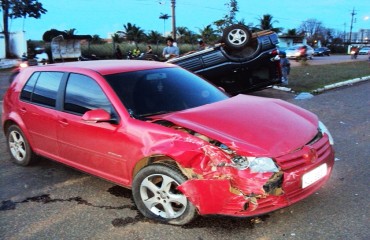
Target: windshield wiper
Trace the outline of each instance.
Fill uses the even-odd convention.
[[[157,112],[152,113],[148,113],[137,115],[135,115],[139,118],[144,118],[150,116],[165,114],[173,112],[174,111],[159,111]]]

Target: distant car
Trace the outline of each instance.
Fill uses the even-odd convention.
[[[240,24],[236,24],[225,28],[221,41],[216,46],[168,60],[168,62],[173,63],[191,71],[203,77],[214,84],[223,88],[227,93],[234,94],[260,89],[275,84],[281,83],[281,79],[280,62],[274,60],[278,53],[277,46],[278,42],[278,38],[275,32],[267,30],[253,33],[245,26]]]
[[[325,47],[319,47],[321,48],[316,48],[314,51],[313,55],[316,56],[330,56],[331,50],[329,48]]]
[[[163,222],[178,225],[186,224],[198,215],[210,215],[217,214],[244,217],[264,214],[291,205],[317,192],[329,179],[334,163],[333,141],[329,132],[315,114],[282,100],[258,97],[241,94],[233,97],[196,75],[176,65],[152,61],[122,60],[98,60],[45,65],[25,68],[17,76],[8,89],[3,100],[2,124],[11,158],[18,165],[24,166],[34,163],[39,155],[105,179],[132,190],[133,198],[138,209],[144,216]],[[317,201],[318,196],[307,201]]]
[[[360,55],[367,55],[370,50],[370,46],[365,46],[361,48],[358,53]]]
[[[35,48],[35,61],[36,59],[39,65],[44,65],[48,63],[49,62],[49,58],[47,53],[46,53],[44,48]]]
[[[314,50],[311,46],[307,45],[299,44],[290,47],[285,50],[287,58],[294,59],[300,59],[304,58],[309,59],[313,59]],[[306,56],[303,56],[305,46],[306,48]]]

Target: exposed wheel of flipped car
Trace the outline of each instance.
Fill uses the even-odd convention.
[[[231,49],[236,50],[242,49],[246,46],[247,46],[251,38],[251,33],[247,27],[243,25],[239,24],[235,24],[237,25],[232,25],[224,29],[223,33],[222,40],[226,45],[228,47]]]
[[[11,154],[11,157],[14,163],[15,163],[22,166],[26,166],[35,162],[37,158],[30,147],[30,146],[21,129],[16,125],[11,125],[7,131],[7,142],[9,150]]]
[[[134,178],[132,188],[133,197],[138,210],[146,217],[175,225],[183,225],[188,223],[195,218],[197,214],[195,206],[176,188],[188,179],[186,178],[177,167],[167,164],[152,164],[141,169]]]

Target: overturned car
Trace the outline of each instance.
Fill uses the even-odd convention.
[[[123,60],[104,61],[94,61],[53,64],[42,67],[30,67],[18,74],[6,93],[3,103],[2,124],[11,157],[16,164],[25,166],[35,162],[38,156],[43,156],[100,177],[132,190],[134,201],[141,213],[147,217],[175,225],[187,224],[198,215],[217,214],[235,216],[249,216],[258,215],[286,207],[311,195],[327,182],[332,171],[334,160],[333,141],[329,132],[313,113],[281,100],[242,95],[230,97],[223,91],[192,73],[172,64],[149,61]]]
[[[276,47],[278,43],[278,38],[275,32],[267,30],[251,33],[249,29],[244,25],[236,24],[228,27],[223,32],[221,43],[201,51],[168,60],[168,62],[176,64],[201,76],[218,86],[224,88],[229,94],[234,94],[256,90],[275,84],[281,83],[281,76],[280,63],[277,59],[278,51]]]

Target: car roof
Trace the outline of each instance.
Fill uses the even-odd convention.
[[[140,60],[93,60],[91,61],[82,61],[59,63],[51,64],[42,66],[32,67],[34,71],[62,71],[85,70],[89,70],[97,72],[102,75],[106,75],[118,73],[123,72],[128,72],[144,70],[162,68],[172,67],[176,67],[176,65],[161,62]]]

